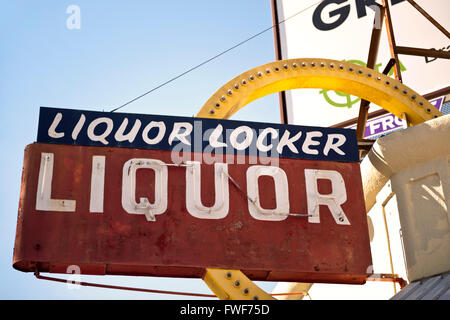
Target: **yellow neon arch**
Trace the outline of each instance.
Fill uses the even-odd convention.
[[[198,113],[196,117],[227,119],[250,102],[267,95],[286,90],[304,88],[313,88],[333,90],[342,92],[359,97],[374,103],[400,118],[404,113],[412,126],[443,115],[432,104],[413,90],[400,82],[374,70],[351,63],[326,59],[308,59],[292,59],[273,62],[251,69],[234,78],[219,89],[205,104]],[[203,280],[220,299],[253,299],[257,298],[262,300],[273,299],[271,295],[263,291],[239,270],[207,269]]]
[[[292,59],[273,62],[251,69],[234,78],[219,89],[206,103],[198,113],[196,117],[228,119],[241,108],[253,101],[269,94],[292,89],[307,88],[318,88],[338,91],[359,97],[374,103],[400,118],[404,112],[412,126],[442,115],[437,109],[415,91],[400,82],[374,70],[351,63],[326,59],[309,59]]]

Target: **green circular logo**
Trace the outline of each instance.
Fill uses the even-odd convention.
[[[351,108],[355,104],[361,100],[361,98],[355,97],[348,94],[337,91],[334,91],[333,98],[330,97],[329,90],[323,89],[318,92],[323,95],[325,100],[331,105],[335,107],[344,107]],[[360,60],[342,60],[344,61],[352,63],[363,66],[367,64]],[[382,64],[380,63],[375,66],[375,70],[378,72]],[[400,61],[400,67],[401,71],[405,71],[406,69]],[[393,73],[393,69],[391,69],[388,75],[391,76]]]
[[[354,98],[352,101],[352,96],[351,95],[336,91],[334,91],[337,96],[341,96],[342,97],[341,102],[337,102],[333,100],[329,97],[328,92],[330,90],[328,90],[323,89],[318,93],[323,94],[323,95],[326,101],[331,105],[335,107],[345,107],[350,108],[356,103],[361,100],[361,99],[357,97],[353,97]]]
[[[324,97],[327,102],[331,105],[335,107],[344,107],[351,108],[353,105],[361,100],[361,98],[351,96],[351,95],[337,91],[334,91],[335,95],[343,98],[337,98],[340,99],[336,101],[331,98],[329,94],[329,90],[324,89],[320,91],[319,90],[319,94],[323,94]],[[358,60],[342,60],[363,66],[367,65],[362,61]]]

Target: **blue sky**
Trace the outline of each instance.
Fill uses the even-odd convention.
[[[178,299],[178,296],[162,295],[82,287],[78,290],[69,290],[65,284],[35,279],[32,274],[19,272],[11,268],[16,227],[24,147],[36,140],[39,106],[45,106],[102,111],[109,111],[272,25],[270,0],[186,1],[178,0],[168,1],[132,0],[128,1],[84,0],[50,0],[44,1],[2,0],[0,8],[0,39],[2,46],[0,54],[0,140],[2,151],[0,170],[0,299]],[[273,34],[269,31],[162,88],[123,108],[122,112],[193,116],[215,91],[232,78],[253,67],[275,60]],[[83,276],[81,280],[134,287],[207,293],[212,293],[200,279],[180,279],[108,276],[99,277]],[[272,122],[280,122],[278,95],[270,95],[251,104],[236,114],[232,119]],[[80,29],[69,30],[65,24],[70,15],[65,10],[72,4],[80,7]],[[271,291],[275,283],[258,282],[266,291]]]

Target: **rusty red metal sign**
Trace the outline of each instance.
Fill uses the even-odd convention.
[[[202,153],[183,151],[185,161],[174,162],[174,150],[109,146],[71,145],[39,142],[26,146],[13,265],[17,270],[64,273],[70,265],[77,265],[83,274],[104,274],[182,277],[202,277],[205,268],[240,269],[253,280],[322,282],[345,283],[364,283],[371,261],[368,231],[359,164],[355,161],[332,161],[282,157],[276,159],[248,154],[216,157],[214,162],[205,163]],[[329,139],[312,142],[304,151],[325,148]],[[338,154],[344,150],[333,135],[330,149]],[[48,134],[61,133],[60,128],[50,121],[47,126]],[[98,131],[92,130],[94,136],[102,136]],[[309,143],[306,137],[302,145]],[[246,139],[235,142],[242,144]]]

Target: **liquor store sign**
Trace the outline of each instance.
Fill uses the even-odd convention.
[[[324,128],[210,119],[100,112],[47,108],[41,108],[37,142],[26,146],[13,266],[22,271],[64,272],[68,265],[78,265],[84,274],[115,274],[187,277],[201,277],[205,268],[242,269],[252,280],[273,280],[354,283],[363,283],[371,262],[369,241],[355,133],[352,129]]]

